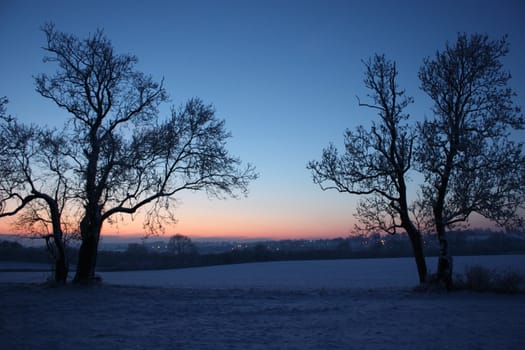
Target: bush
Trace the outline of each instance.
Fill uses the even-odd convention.
[[[524,280],[524,277],[518,273],[514,271],[508,271],[500,275],[496,275],[494,282],[495,291],[502,293],[518,293],[521,291],[520,288],[521,285]]]
[[[493,283],[493,276],[492,276],[494,272],[484,267],[476,265],[477,266],[468,267],[466,268],[465,275],[466,288],[471,290],[480,291],[487,291],[491,290]]]
[[[506,271],[502,273],[477,265],[474,266],[466,267],[464,276],[456,276],[454,283],[455,289],[463,289],[481,292],[493,292],[511,294],[522,292],[521,285],[525,278],[516,271]]]

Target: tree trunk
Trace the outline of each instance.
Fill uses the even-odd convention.
[[[444,173],[441,177],[441,183],[438,189],[437,198],[433,208],[434,219],[440,247],[439,252],[437,274],[437,281],[445,286],[449,291],[452,287],[452,258],[449,253],[446,235],[446,222],[444,219],[445,197],[446,197],[449,184],[450,175],[453,167],[454,159],[458,151],[457,129],[454,129],[451,135],[455,136],[450,139],[450,149],[447,156]]]
[[[50,235],[45,236],[46,244],[48,251],[54,260],[54,273],[53,278],[56,284],[66,284],[67,280],[68,270],[68,266],[67,257],[65,251],[65,245],[63,241],[61,230],[59,230]]]
[[[67,280],[68,272],[69,268],[66,254],[65,249],[64,242],[60,239],[55,239],[55,244],[57,248],[57,254],[55,264],[55,274],[54,278],[56,283],[62,284],[66,284]]]
[[[54,279],[56,283],[65,284],[67,281],[69,267],[67,259],[64,237],[61,225],[61,212],[58,205],[57,200],[46,194],[35,191],[32,192],[45,200],[49,207],[51,215],[53,231],[52,238],[56,250],[54,255],[55,261]],[[46,245],[47,243],[49,248],[49,236],[46,240]]]
[[[448,245],[448,241],[446,237],[445,227],[440,223],[442,222],[437,221],[436,226],[439,242],[440,247],[439,252],[438,262],[437,275],[438,282],[443,284],[449,291],[452,287],[452,275],[453,269],[452,258],[449,252]]]
[[[422,283],[426,282],[427,278],[427,268],[425,259],[423,251],[423,246],[421,237],[421,233],[415,228],[410,228],[406,230],[411,242],[414,256],[416,263],[419,278],[419,282]]]
[[[80,223],[80,230],[82,241],[79,251],[76,275],[73,282],[77,283],[88,284],[96,281],[95,271],[98,251],[98,247],[102,223],[101,217],[98,212],[93,213],[89,211]]]
[[[92,234],[82,238],[82,242],[79,251],[76,274],[74,280],[75,283],[88,284],[96,280],[95,274],[96,264],[98,249],[98,235]]]
[[[82,239],[78,253],[78,257],[77,270],[74,281],[76,283],[88,284],[97,281],[95,274],[95,269],[97,265],[98,244],[100,237],[100,232],[102,229],[102,216],[100,213],[100,208],[93,197],[90,202],[86,207],[86,211],[80,223],[80,235]],[[93,193],[88,191],[87,193]]]
[[[401,226],[404,228],[410,239],[415,260],[418,272],[419,280],[420,284],[427,282],[427,269],[426,262],[423,250],[423,244],[420,231],[415,226],[410,218],[406,197],[406,187],[403,173],[399,173],[398,177],[400,185],[400,208]]]

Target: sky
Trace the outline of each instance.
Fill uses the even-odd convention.
[[[57,29],[83,38],[101,28],[112,42],[117,52],[134,54],[140,59],[137,68],[159,80],[163,79],[172,100],[160,110],[167,117],[171,105],[178,106],[193,97],[199,97],[215,106],[217,116],[225,121],[233,136],[227,145],[231,153],[256,166],[261,177],[251,184],[248,198],[222,200],[210,199],[203,193],[185,193],[178,197],[180,203],[174,210],[179,223],[168,228],[167,234],[181,233],[194,237],[311,238],[348,236],[354,232],[356,197],[334,191],[323,191],[313,183],[306,165],[310,160],[320,159],[322,149],[330,143],[341,146],[345,129],[369,124],[375,117],[374,113],[357,105],[357,96],[366,101],[367,92],[363,85],[364,60],[379,52],[396,61],[399,71],[399,84],[416,102],[407,109],[414,121],[430,115],[431,100],[420,91],[417,73],[425,57],[432,56],[448,42],[454,42],[458,32],[485,33],[495,40],[508,33],[511,53],[504,59],[505,66],[512,74],[511,86],[517,92],[516,103],[525,107],[525,2],[519,0],[479,1],[454,0],[430,1],[338,1],[334,0],[302,1],[262,1],[176,0],[172,1],[96,0],[87,1],[1,0],[0,5],[0,95],[9,97],[8,112],[22,121],[61,126],[68,117],[66,113],[36,93],[33,76],[43,72],[53,72],[56,67],[42,63],[44,36],[40,28],[45,22],[53,21]],[[103,228],[106,234],[143,234],[142,221],[138,219]],[[9,220],[1,220],[0,232],[12,231]],[[418,184],[415,179],[410,185],[413,196]]]

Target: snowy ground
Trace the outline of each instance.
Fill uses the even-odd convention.
[[[219,288],[223,289],[240,288],[292,289],[351,288],[410,288],[418,284],[416,265],[413,258],[394,258],[390,259],[356,259],[257,263],[171,270],[160,270],[113,272],[100,272],[106,284],[187,288]],[[525,255],[498,255],[494,256],[454,257],[454,268],[456,273],[463,273],[466,266],[479,265],[500,271],[513,270],[525,275]],[[0,262],[0,282],[21,283],[42,283],[50,276],[49,265],[41,264],[28,264],[16,262]],[[427,258],[427,264],[430,271],[435,271],[437,264],[436,258]],[[41,270],[34,272],[18,272],[22,269]]]
[[[40,285],[13,282],[41,282],[44,276],[40,273],[0,272],[0,342],[2,349],[276,349],[522,349],[525,342],[525,295],[502,295],[459,292],[447,294],[413,292],[411,288],[416,284],[416,271],[411,259],[371,259],[250,264],[177,270],[102,273],[105,285],[87,288],[77,287],[51,288]],[[455,258],[455,266],[459,273],[465,265],[479,264],[500,270],[509,268],[525,272],[525,256]],[[429,265],[433,267],[434,261],[429,259]],[[30,275],[41,279],[31,280]]]

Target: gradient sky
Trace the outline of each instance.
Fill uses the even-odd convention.
[[[82,38],[102,27],[118,52],[135,54],[140,60],[137,68],[159,80],[163,77],[173,105],[179,105],[191,97],[197,96],[216,107],[218,117],[224,119],[233,136],[228,146],[231,152],[257,167],[261,178],[252,184],[248,199],[210,200],[202,193],[182,194],[176,214],[180,222],[169,229],[168,233],[180,232],[192,236],[297,237],[326,237],[345,236],[353,232],[356,197],[335,192],[322,192],[312,181],[306,162],[320,158],[322,148],[332,142],[341,146],[344,129],[368,124],[375,114],[357,106],[356,94],[364,101],[367,93],[363,85],[363,65],[361,60],[381,52],[397,62],[400,73],[399,83],[416,102],[408,109],[414,121],[429,114],[430,101],[419,89],[417,73],[424,57],[432,56],[449,41],[454,42],[458,32],[485,32],[495,39],[508,34],[512,52],[504,61],[513,76],[511,84],[517,93],[517,103],[525,107],[525,1],[477,1],[329,1],[212,1],[170,1],[92,0],[88,1],[2,0],[0,4],[0,95],[9,97],[8,112],[22,121],[62,125],[68,115],[35,92],[33,76],[44,71],[52,72],[56,67],[42,63],[44,36],[39,27],[47,21],[54,21],[58,30],[73,33]],[[105,232],[142,233],[140,219],[105,228]],[[0,222],[0,232],[10,232],[6,219]],[[169,104],[161,112],[168,116]]]

